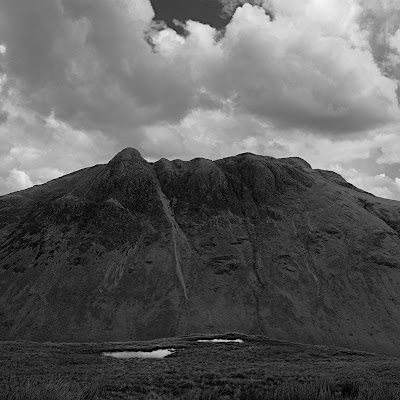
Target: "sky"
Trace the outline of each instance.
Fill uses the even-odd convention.
[[[219,3],[220,19],[196,18],[196,12],[188,17],[178,11],[176,21],[170,14],[167,25],[149,0],[0,0],[0,195],[42,183],[79,169],[106,162],[125,147],[136,147],[147,160],[204,158],[215,159],[246,152],[277,157],[302,157],[315,168],[334,170],[356,186],[380,196],[400,200],[400,111],[399,107],[400,53],[400,2],[395,0],[210,0]]]

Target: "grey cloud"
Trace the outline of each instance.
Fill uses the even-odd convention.
[[[3,0],[0,5],[0,36],[7,45],[6,72],[10,80],[15,82],[21,93],[24,103],[43,116],[54,115],[78,128],[108,130],[112,129],[117,134],[141,125],[165,120],[169,121],[178,120],[184,115],[191,103],[193,88],[189,85],[184,66],[171,66],[152,52],[144,38],[144,30],[149,27],[153,13],[150,5],[145,2],[138,2],[140,14],[134,14],[137,9],[130,10],[129,2],[122,0],[111,2],[103,0],[40,0],[33,2],[22,0]]]
[[[369,51],[355,46],[350,37],[359,28],[356,21],[350,21],[353,30],[348,34],[349,27],[339,18],[328,23],[341,25],[339,31],[301,14],[301,10],[279,14],[279,0],[245,2],[274,9],[276,13],[274,21],[259,8],[246,4],[235,13],[223,36],[209,26],[198,23],[186,23],[188,36],[184,38],[152,24],[154,13],[148,0],[34,0],[1,0],[0,5],[0,36],[7,48],[2,67],[8,78],[8,85],[14,89],[14,101],[18,102],[42,120],[54,113],[55,118],[64,121],[71,129],[102,133],[120,144],[139,145],[147,141],[146,131],[150,127],[178,126],[191,112],[201,109],[248,115],[281,129],[303,129],[332,137],[366,130],[397,118],[396,83],[382,75]],[[237,139],[262,135],[259,130],[255,133],[224,127]],[[245,0],[222,0],[227,9],[233,10]],[[168,143],[176,140],[175,146],[179,151],[182,136],[168,134]],[[164,151],[165,142],[150,141],[148,146],[162,146],[154,152]],[[231,141],[229,135],[222,135],[221,141]],[[37,142],[43,141],[38,127]],[[340,8],[337,15],[345,17]],[[200,120],[197,124],[209,124]],[[148,44],[150,36],[153,46]]]
[[[9,115],[10,114],[6,111],[0,109],[0,124],[2,124],[6,122],[7,122]]]
[[[58,53],[54,46],[58,38],[68,33],[60,4],[58,0],[39,0],[32,2],[17,0],[3,0],[0,5],[0,37],[7,47],[7,66],[9,74],[16,77],[23,78],[23,83],[31,90],[39,88],[48,81],[56,81],[62,77],[65,66],[63,55]]]
[[[377,1],[372,3],[365,2],[363,13],[361,17],[360,26],[368,32],[369,36],[369,43],[371,47],[373,56],[375,60],[385,75],[395,79],[400,80],[400,71],[398,67],[399,60],[394,65],[392,57],[396,55],[396,51],[391,47],[390,42],[391,37],[396,33],[400,26],[400,6],[393,4],[387,4],[383,1]]]
[[[326,162],[326,153],[338,160],[352,160],[355,153],[367,159],[369,149],[377,146],[368,138],[379,136],[371,128],[385,125],[399,116],[396,94],[398,76],[390,56],[394,51],[388,44],[399,22],[395,0],[366,0],[360,19],[348,12],[348,7],[360,4],[359,0],[330,0],[329,16],[321,2],[281,0],[221,0],[232,17],[224,32],[196,22],[185,22],[186,37],[181,37],[161,24],[152,23],[153,13],[149,0],[0,0],[0,43],[6,45],[6,52],[0,55],[0,74],[8,74],[0,93],[3,110],[0,114],[0,192],[12,187],[14,179],[19,185],[40,182],[95,163],[108,161],[121,147],[136,146],[147,156],[188,158],[198,156],[215,158],[245,151],[257,152],[282,157],[289,155],[301,156],[312,162]],[[396,148],[398,127],[382,145],[381,164],[399,160],[400,148]],[[367,138],[362,149],[343,140],[363,137]],[[244,3],[250,3],[274,11],[274,19],[268,17],[262,9]],[[380,184],[381,178],[374,178],[369,184]],[[368,29],[369,35],[365,44],[362,39]],[[307,148],[307,143],[317,143],[311,148]],[[387,14],[389,2],[393,12]],[[392,181],[397,174],[391,170]]]

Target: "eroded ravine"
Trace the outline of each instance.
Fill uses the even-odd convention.
[[[181,283],[185,298],[189,300],[187,293],[187,290],[183,274],[180,259],[179,248],[179,244],[182,240],[187,248],[188,245],[186,237],[181,238],[182,234],[184,236],[176,222],[169,204],[169,202],[165,195],[162,191],[160,187],[158,187],[158,191],[159,197],[163,207],[164,212],[167,218],[171,225],[171,231],[173,243],[173,247],[175,262],[176,272],[179,279]]]

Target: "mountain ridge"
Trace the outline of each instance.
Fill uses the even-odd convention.
[[[247,153],[214,161],[198,158],[189,161],[161,159],[149,164],[136,149],[128,148],[118,153],[109,163],[89,167],[41,185],[0,197],[0,340],[22,339],[44,341],[108,341],[143,340],[182,334],[233,331],[267,335],[271,338],[341,346],[400,355],[400,317],[398,313],[400,274],[400,203],[376,197],[353,186],[336,173],[312,169],[306,161],[296,157],[279,159]]]

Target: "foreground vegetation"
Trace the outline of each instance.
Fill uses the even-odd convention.
[[[198,343],[199,336],[194,336],[143,342],[91,344],[41,344],[30,342],[0,342],[0,400],[93,400],[97,399],[208,400],[257,400],[261,399],[288,400],[309,400],[358,399],[369,400],[400,399],[400,359],[330,347],[305,345],[269,340],[263,337],[229,334],[217,336],[228,338],[243,338],[245,343]],[[168,347],[177,349],[175,353],[163,359],[115,359],[102,356],[102,351],[149,350]]]
[[[331,380],[316,380],[318,381],[305,383],[293,382],[276,386],[259,383],[232,384],[216,385],[212,388],[203,389],[199,387],[193,387],[187,390],[180,390],[178,385],[171,391],[176,393],[166,392],[164,387],[154,387],[132,398],[139,398],[157,400],[171,399],[194,400],[216,400],[220,399],[239,400],[314,400],[318,399],[325,400],[344,399],[383,400],[400,399],[400,388],[396,385],[384,385],[378,382],[365,382],[351,381],[335,382]],[[75,384],[67,384],[60,382],[43,385],[33,384],[29,382],[19,387],[11,386],[1,394],[0,398],[6,400],[92,400],[109,398],[107,394],[107,385],[93,385],[83,388]],[[132,395],[124,394],[115,398],[131,398]]]

